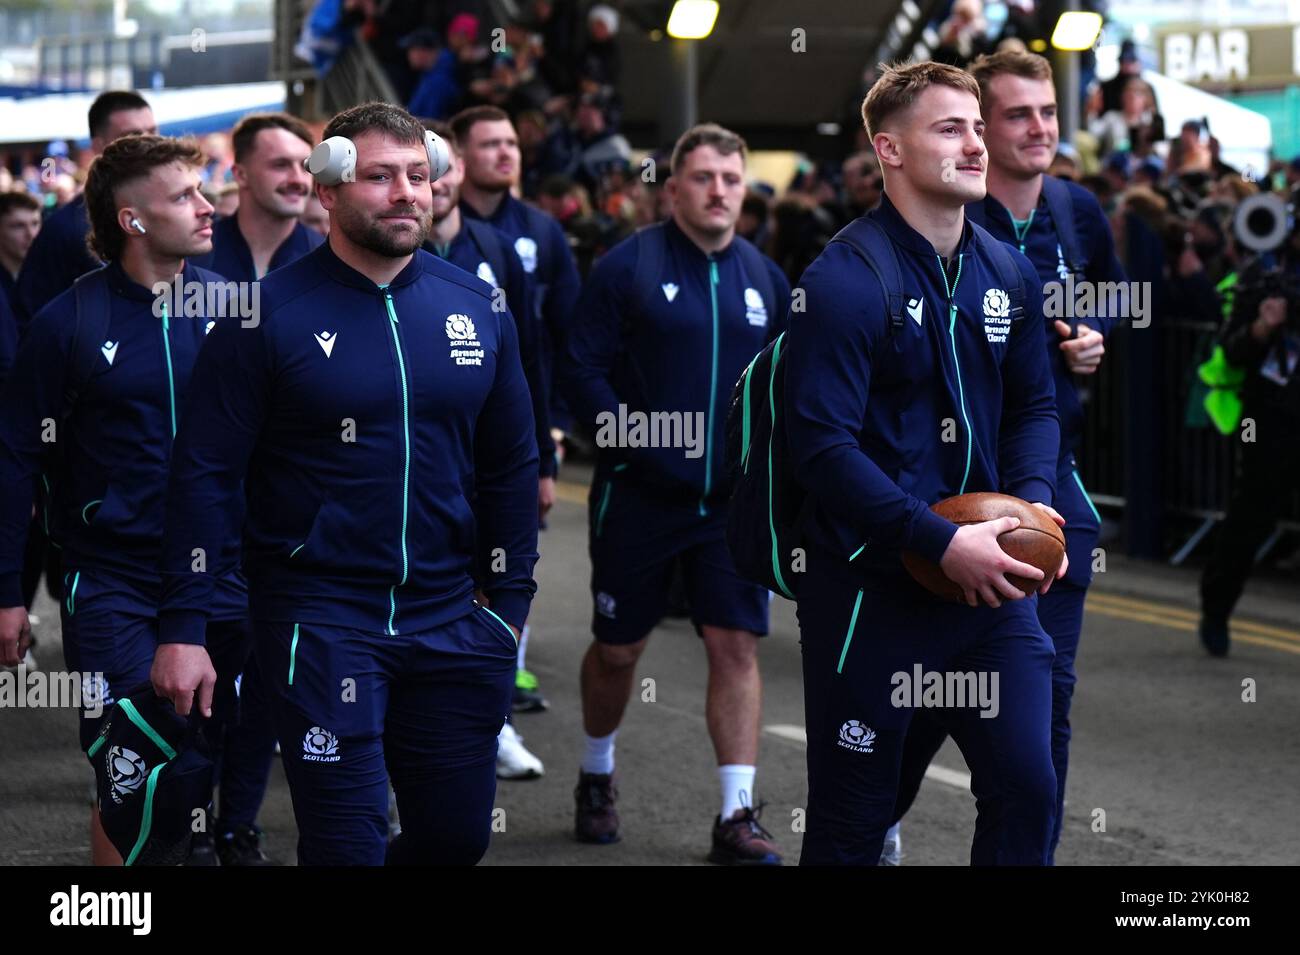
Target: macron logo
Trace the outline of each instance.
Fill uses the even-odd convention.
[[[911,317],[918,326],[922,325],[923,299],[909,299],[907,306],[907,311]]]
[[[670,282],[668,283],[664,283],[661,287],[668,302],[673,302],[680,288],[675,284]]]
[[[101,350],[110,366],[113,364],[118,346],[121,342],[108,342],[107,340],[101,348]]]
[[[331,355],[336,339],[336,333],[326,331],[319,333],[314,333],[314,336],[328,359]]]

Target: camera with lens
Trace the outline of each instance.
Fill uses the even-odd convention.
[[[1300,272],[1296,267],[1300,262],[1300,248],[1296,248],[1297,231],[1296,195],[1293,191],[1289,202],[1274,193],[1262,193],[1248,197],[1239,204],[1233,220],[1233,230],[1239,245],[1256,253],[1260,259],[1273,258],[1273,267],[1260,269],[1248,280],[1238,285],[1237,294],[1251,296],[1261,301],[1266,298],[1281,297],[1287,300],[1287,327],[1300,331]]]
[[[1296,205],[1294,192],[1288,201],[1273,193],[1260,193],[1248,197],[1239,204],[1233,220],[1233,229],[1239,244],[1258,253],[1278,252],[1296,230]]]

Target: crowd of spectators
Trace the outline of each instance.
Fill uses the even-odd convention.
[[[667,166],[666,148],[638,161],[621,130],[619,14],[612,6],[568,0],[535,0],[518,4],[518,18],[497,26],[482,3],[466,0],[320,0],[320,5],[333,4],[349,28],[365,38],[400,97],[421,119],[440,120],[469,105],[488,104],[504,108],[514,121],[522,157],[521,195],[558,219],[569,236],[584,275],[595,258],[639,227],[668,216],[661,172]],[[1300,179],[1300,160],[1259,171],[1233,169],[1220,158],[1219,141],[1204,122],[1188,121],[1169,138],[1152,87],[1142,76],[1137,48],[1128,40],[1122,45],[1119,74],[1104,82],[1091,82],[1085,95],[1082,128],[1073,141],[1062,143],[1052,172],[1080,182],[1098,196],[1120,235],[1126,215],[1134,214],[1165,241],[1167,277],[1182,279],[1201,271],[1212,284],[1232,270],[1238,256],[1230,223],[1238,202],[1263,188],[1288,189]],[[846,141],[847,159],[800,160],[789,182],[751,181],[739,226],[739,232],[772,256],[793,283],[839,228],[878,204],[884,186],[878,163],[861,129]],[[956,0],[939,25],[935,58],[964,66],[981,53],[1023,45],[1033,28],[1034,0],[1012,0],[991,23],[980,0]],[[0,164],[0,192],[20,189],[38,197],[47,213],[78,194],[88,160],[59,142],[43,159],[12,169]],[[233,160],[228,134],[214,133],[202,139],[209,158],[204,187],[220,214],[232,214],[238,198],[230,172]],[[320,209],[312,209],[312,227],[329,228]]]

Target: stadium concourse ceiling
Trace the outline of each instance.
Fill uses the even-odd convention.
[[[873,65],[893,21],[899,17],[905,2],[864,0],[725,0],[712,34],[702,41],[673,41],[663,32],[672,6],[671,0],[632,0],[621,5],[624,18],[619,37],[623,52],[622,88],[627,126],[649,133],[664,133],[665,100],[677,96],[681,62],[673,53],[675,43],[696,42],[699,119],[719,122],[761,139],[798,130],[811,133],[818,122],[842,121],[853,116],[861,97],[863,69]],[[933,3],[907,1],[908,10],[929,13]],[[796,30],[802,30],[803,52],[795,52]]]

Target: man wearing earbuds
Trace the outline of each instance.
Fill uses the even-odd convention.
[[[370,102],[334,116],[307,164],[332,224],[326,244],[261,281],[259,321],[218,325],[195,368],[194,395],[180,426],[167,502],[161,641],[153,673],[155,687],[182,705],[208,693],[214,676],[203,649],[205,617],[219,567],[196,568],[194,554],[224,554],[232,528],[221,518],[243,489],[247,509],[242,546],[257,657],[282,752],[299,832],[300,864],[474,864],[487,848],[494,795],[497,736],[510,705],[518,631],[532,602],[537,538],[537,451],[530,397],[510,311],[494,308],[491,286],[420,249],[430,227],[431,182],[451,164],[446,146],[398,106]],[[388,845],[388,778],[398,801],[403,833]],[[475,600],[476,585],[491,605]]]
[[[91,745],[109,708],[117,700],[147,684],[157,642],[164,497],[177,422],[185,404],[195,358],[222,310],[209,314],[206,294],[197,307],[178,308],[171,295],[178,272],[184,283],[222,282],[219,276],[194,267],[188,260],[211,249],[211,206],[198,191],[202,155],[194,142],[141,134],[115,140],[91,164],[85,192],[92,248],[108,265],[86,275],[40,310],[31,323],[0,402],[0,664],[18,663],[31,636],[19,584],[33,481],[38,473],[48,480],[45,519],[52,539],[62,547],[65,587],[61,610],[64,653],[70,670],[82,674],[82,751]],[[215,741],[234,701],[234,680],[249,653],[243,581],[232,572],[213,577],[205,630],[214,675],[197,702],[204,716],[216,714]],[[92,858],[97,865],[122,862],[92,812]]]
[[[87,247],[88,222],[84,193],[49,216],[31,247],[17,278],[18,292],[12,303],[21,328],[55,297],[70,288],[77,277],[96,268],[98,264]],[[127,135],[158,133],[157,124],[148,102],[134,91],[110,90],[96,97],[87,113],[91,152],[98,156],[112,141]]]

